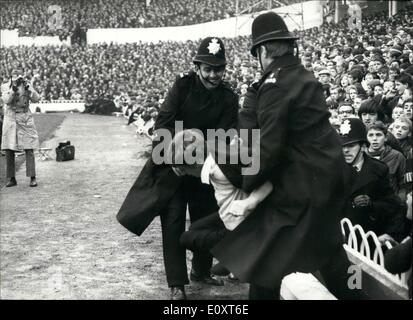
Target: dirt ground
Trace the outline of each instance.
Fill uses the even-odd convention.
[[[159,217],[155,220],[142,236],[138,237],[124,229],[116,220],[115,215],[145,161],[141,154],[148,148],[148,139],[135,136],[135,126],[126,126],[126,120],[119,117],[78,114],[68,114],[53,138],[44,143],[55,147],[59,141],[70,140],[76,148],[75,160],[66,162],[44,161],[36,159],[38,188],[30,188],[27,184],[23,164],[17,174],[18,186],[11,188],[2,188],[0,192],[0,299],[7,299],[162,299],[169,299],[169,292],[164,275]],[[187,288],[188,299],[232,299],[241,300],[247,298],[247,285],[226,281],[225,287],[210,287],[191,283]],[[188,267],[192,255],[188,251]]]

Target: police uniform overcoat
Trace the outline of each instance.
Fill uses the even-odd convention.
[[[260,164],[258,175],[243,176],[243,189],[249,193],[266,181],[271,181],[275,189],[256,209],[251,215],[212,249],[212,254],[227,268],[243,281],[271,289],[279,285],[283,277],[292,272],[314,272],[329,259],[341,243],[340,221],[344,207],[344,203],[346,164],[344,159],[338,134],[330,125],[327,108],[321,85],[312,74],[305,69],[293,55],[286,55],[274,61],[265,71],[259,85],[257,100],[257,115],[260,131],[260,156],[252,159]]]
[[[197,128],[202,131],[206,137],[207,129],[225,129],[236,128],[238,108],[238,97],[227,84],[222,83],[216,89],[207,90],[204,86],[195,72],[180,75],[175,82],[162,106],[155,124],[155,129],[165,128],[174,133],[175,121],[183,121],[183,129]],[[139,176],[130,190],[117,215],[118,221],[126,228],[139,236],[167,204],[182,182],[182,178],[177,177],[169,165],[157,165],[149,158]]]
[[[363,166],[359,173],[353,175],[353,181],[351,184],[349,200],[346,205],[345,216],[349,218],[353,224],[360,224],[366,232],[370,230],[379,235],[386,233],[399,240],[403,231],[403,218],[400,214],[401,202],[400,198],[395,194],[390,184],[389,169],[385,163],[379,160],[370,157],[364,153],[364,161]],[[367,207],[359,208],[352,205],[352,200],[359,195],[368,195],[372,205]]]

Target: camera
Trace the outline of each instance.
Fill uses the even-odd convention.
[[[17,91],[19,86],[23,84],[25,90],[28,90],[29,86],[29,83],[23,77],[19,77],[14,81],[12,83],[12,87],[13,91]]]

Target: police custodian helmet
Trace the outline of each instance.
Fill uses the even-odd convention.
[[[367,132],[365,127],[362,121],[358,118],[349,118],[344,120],[338,130],[341,140],[342,146],[358,142],[367,143]]]
[[[282,17],[277,14],[273,12],[268,12],[263,14],[262,14],[255,18],[252,24],[252,46],[250,50],[252,55],[256,58],[256,50],[257,46],[266,42],[276,40],[296,40],[300,37],[296,37],[293,33],[289,32],[287,27]]]
[[[213,66],[225,66],[226,64],[225,52],[225,48],[222,40],[216,37],[208,37],[201,41],[198,51],[193,61],[195,63],[204,63]]]

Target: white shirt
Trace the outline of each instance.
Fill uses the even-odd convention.
[[[232,202],[235,200],[242,200],[250,196],[246,192],[233,186],[223,173],[210,153],[205,161],[201,171],[201,181],[205,184],[212,184],[215,191],[215,195],[219,208],[219,215],[225,226],[229,230],[235,229],[245,218],[245,216],[235,216],[228,211]]]

